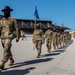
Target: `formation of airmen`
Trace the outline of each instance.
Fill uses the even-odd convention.
[[[14,10],[12,9],[8,6],[7,6],[1,11],[4,13],[4,17],[0,20],[0,35],[1,41],[3,48],[3,53],[4,51],[3,58],[1,61],[2,63],[0,65],[0,69],[3,70],[5,66],[5,64],[9,59],[10,61],[9,66],[12,66],[14,62],[13,56],[11,52],[11,49],[12,41],[15,37],[13,36],[16,36],[16,42],[18,42],[20,38],[20,30],[16,20],[12,17],[11,17],[10,13],[12,13],[10,12]],[[53,42],[53,46],[55,50],[60,47],[61,47],[63,42],[63,45],[67,44],[71,39],[71,35],[70,34],[63,31],[64,30],[56,29],[50,29],[50,26],[46,27],[48,28],[45,32],[45,34],[41,28],[40,30],[40,24],[39,23],[35,23],[34,25],[34,29],[33,36],[32,40],[35,46],[37,51],[37,55],[36,58],[40,58],[41,53],[42,51],[41,50],[42,46],[45,42],[45,38],[46,40],[47,51],[50,53],[51,51],[51,47],[52,49],[51,45]]]
[[[64,30],[62,29],[51,29],[50,25],[49,27],[48,25],[46,32],[45,30],[45,34],[41,28],[40,30],[40,24],[38,23],[37,22],[34,28],[34,31],[32,40],[35,45],[35,46],[37,50],[37,54],[36,58],[40,58],[41,52],[42,43],[43,45],[45,42],[45,38],[46,40],[46,44],[47,50],[50,54],[51,50],[51,47],[52,49],[51,45],[53,42],[53,46],[55,50],[62,46],[62,45],[66,45],[71,39],[71,34],[70,36],[69,32],[64,32]]]

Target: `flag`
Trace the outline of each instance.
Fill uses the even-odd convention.
[[[37,6],[35,6],[34,16],[36,21],[38,20],[36,19],[40,19],[38,13]]]

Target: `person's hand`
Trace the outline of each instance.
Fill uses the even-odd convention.
[[[16,42],[20,41],[18,40],[20,39],[16,39]]]

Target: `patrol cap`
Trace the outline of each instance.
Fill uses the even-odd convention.
[[[12,11],[14,10],[9,7],[9,6],[5,6],[5,8],[1,10],[3,11],[1,12],[5,12],[7,10]]]

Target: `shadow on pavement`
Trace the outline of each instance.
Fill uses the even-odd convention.
[[[58,49],[55,51],[51,51],[53,52],[57,52],[62,53],[66,51],[62,49]]]
[[[19,67],[21,66],[34,64],[45,62],[51,61],[53,58],[48,58],[44,59],[39,59],[27,61],[19,63],[14,64],[12,67],[6,68],[7,69]]]
[[[34,67],[30,67],[32,68],[28,68],[24,70],[13,70],[2,72],[0,72],[0,75],[24,75],[30,72],[30,70],[32,70],[36,68]]]
[[[42,55],[42,57],[51,56],[59,55],[60,54],[66,51],[64,50],[73,43],[73,41],[72,39],[69,43],[61,47],[54,51],[53,51],[49,54]]]
[[[62,46],[59,48],[57,49],[63,49],[61,48],[65,49],[73,43],[73,41],[72,39],[69,43],[63,46]]]
[[[29,65],[34,64],[46,62],[53,60],[55,58],[49,58],[41,59],[42,58],[39,59],[31,60],[23,62],[17,63],[15,63],[12,67],[6,68],[5,69],[15,68],[20,67],[25,65]],[[28,68],[24,70],[13,70],[2,72],[0,72],[0,75],[24,75],[30,72],[30,70],[32,70],[36,68],[34,67],[30,67],[32,68]],[[46,54],[41,57],[52,56],[58,55],[64,52],[67,47],[73,43],[73,41],[72,39],[69,43],[64,46],[61,47],[55,51],[53,51],[49,54]]]
[[[41,56],[41,57],[52,56],[59,55],[61,53],[49,53],[51,54],[46,54]]]

